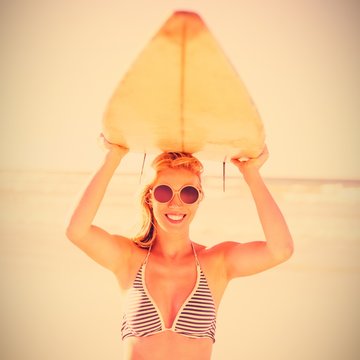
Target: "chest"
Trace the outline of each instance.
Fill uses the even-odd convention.
[[[144,287],[148,293],[149,297],[157,308],[163,319],[166,328],[171,328],[177,316],[181,310],[198,286],[199,274],[199,270],[195,263],[189,264],[174,265],[168,264],[151,264],[151,263],[144,267],[143,278]]]

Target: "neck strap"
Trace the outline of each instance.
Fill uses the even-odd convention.
[[[152,244],[151,244],[149,248],[145,259],[143,263],[144,266],[147,262],[151,252]]]
[[[196,263],[199,267],[200,265],[197,255],[193,242],[191,242],[192,247],[196,262]]]

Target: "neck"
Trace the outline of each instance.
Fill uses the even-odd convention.
[[[153,246],[153,250],[158,253],[165,258],[175,259],[181,257],[188,254],[188,253],[193,251],[191,241],[188,233],[182,233],[184,232],[176,233],[172,233],[164,232],[160,229],[158,229],[156,239]]]

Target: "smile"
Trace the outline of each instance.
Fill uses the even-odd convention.
[[[184,219],[186,215],[184,214],[168,214],[164,215],[166,216],[168,220],[172,223],[179,223]]]

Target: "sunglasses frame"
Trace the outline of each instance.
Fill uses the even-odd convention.
[[[188,184],[183,186],[178,190],[174,190],[170,185],[166,184],[158,184],[160,185],[156,185],[151,191],[153,196],[156,201],[162,204],[164,204],[168,203],[174,199],[175,195],[179,195],[178,197],[181,201],[184,204],[189,205],[193,205],[199,202],[203,198],[203,194],[202,190],[197,187],[193,185]],[[198,197],[195,202],[190,203],[184,202],[181,196],[181,193],[183,189],[189,187],[196,189],[198,193]],[[171,189],[172,193],[171,197],[168,201],[162,202],[155,198],[155,190],[161,186],[165,186]]]

